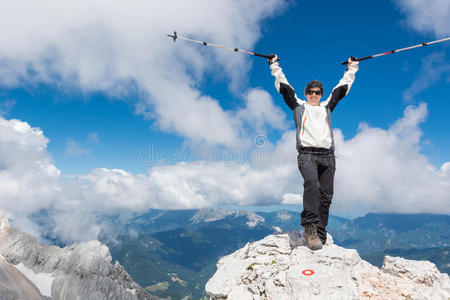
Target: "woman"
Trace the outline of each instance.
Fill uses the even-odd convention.
[[[278,57],[274,55],[269,60],[271,73],[275,78],[275,87],[283,96],[286,103],[293,111],[296,130],[299,169],[304,179],[303,208],[301,215],[301,224],[305,229],[305,235],[307,243],[307,247],[313,250],[321,249],[326,242],[327,234],[326,228],[333,194],[333,186],[335,170],[334,143],[331,123],[331,114],[340,100],[347,95],[355,79],[355,73],[359,70],[358,62],[349,57],[347,70],[326,101],[320,102],[324,92],[322,83],[316,80],[309,82],[304,91],[307,101],[299,99],[292,87],[288,82],[277,61]]]

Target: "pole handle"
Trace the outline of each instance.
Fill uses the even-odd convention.
[[[366,57],[361,58],[351,57],[354,61],[360,61],[369,59],[373,57],[374,56],[368,56]],[[343,65],[347,65],[348,63],[348,59],[347,61],[343,61],[341,64]]]
[[[268,55],[261,54],[257,53],[253,53],[254,56],[257,56],[262,57],[268,59],[270,59],[274,57],[274,54]],[[280,61],[280,59],[278,56],[277,61]]]

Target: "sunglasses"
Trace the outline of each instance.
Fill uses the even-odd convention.
[[[309,90],[305,93],[308,95],[313,95],[315,93],[317,95],[322,95],[322,91],[320,90],[316,91],[312,90]]]

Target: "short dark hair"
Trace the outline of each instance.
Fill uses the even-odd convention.
[[[310,82],[306,85],[305,90],[305,95],[311,88],[316,87],[320,88],[322,96],[324,94],[324,90],[323,85],[320,81],[316,80],[314,80]]]

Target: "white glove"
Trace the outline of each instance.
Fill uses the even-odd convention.
[[[348,60],[347,69],[349,69],[358,70],[359,68],[359,61],[353,60],[356,58],[352,57],[349,57]]]
[[[278,56],[275,54],[271,55],[270,55],[268,59],[269,66],[270,65],[274,63],[278,60],[279,60]]]

